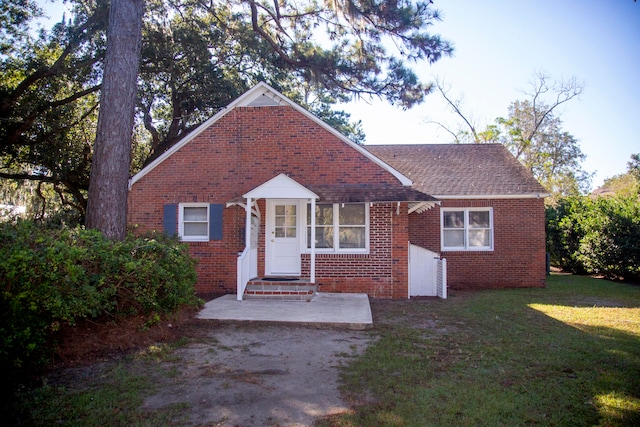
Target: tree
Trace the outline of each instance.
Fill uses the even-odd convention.
[[[184,1],[177,5],[157,0],[149,3],[144,32],[146,41],[142,54],[139,108],[143,115],[151,151],[157,156],[211,115],[257,82],[265,81],[292,99],[339,127],[349,116],[342,112],[333,113],[330,104],[336,100],[345,101],[354,96],[378,96],[405,107],[409,107],[422,100],[431,89],[431,85],[422,83],[404,62],[422,59],[432,62],[453,50],[447,42],[425,32],[432,21],[439,19],[438,13],[427,3],[398,2],[391,7],[388,3],[378,4],[368,0],[342,3],[290,2],[264,2],[231,0],[210,2]],[[351,124],[339,129],[360,142],[364,137]],[[394,53],[385,48],[385,39],[398,48]]]
[[[100,37],[106,11],[105,1],[98,1],[90,12],[80,8],[72,20],[60,22],[48,31],[42,30],[37,34],[29,30],[32,21],[43,14],[31,0],[8,0],[2,2],[0,24],[0,76],[0,178],[18,181],[28,180],[37,183],[38,194],[46,193],[44,187],[59,197],[63,205],[69,205],[83,213],[84,209],[95,123],[100,74],[100,62],[103,49]]]
[[[620,174],[610,178],[605,179],[603,187],[617,196],[632,197],[636,197],[640,196],[640,154],[633,154],[627,165],[628,168],[626,173]]]
[[[104,73],[102,83],[97,131],[92,164],[88,197],[86,226],[103,232],[109,239],[124,240],[126,233],[126,214],[128,185],[137,81],[142,35],[142,20],[144,12],[144,0],[111,0]]]
[[[494,135],[494,140],[505,145],[514,155],[552,195],[552,199],[562,196],[577,195],[586,192],[589,187],[591,175],[583,171],[580,164],[586,158],[579,146],[577,139],[567,132],[562,130],[562,121],[553,114],[550,107],[544,104],[535,105],[528,101],[516,101],[510,106],[508,119],[501,118],[497,119],[497,126],[488,128],[489,132]]]
[[[419,102],[431,91],[431,85],[420,81],[409,65],[418,60],[433,62],[452,51],[449,43],[428,32],[429,26],[440,17],[430,3],[403,1],[393,3],[365,0],[318,3],[310,0],[299,2],[281,1],[277,3],[239,0],[185,1],[148,0],[143,23],[143,49],[141,53],[133,144],[134,160],[131,172],[172,145],[240,94],[260,81],[265,81],[360,143],[364,138],[358,123],[349,123],[349,116],[330,107],[336,101],[345,101],[353,97],[380,97],[406,109]],[[56,188],[55,193],[83,213],[86,206],[99,103],[98,97],[103,73],[108,0],[69,0],[74,5],[72,19],[65,19],[49,31],[41,31],[36,38],[32,32],[12,30],[0,19],[2,35],[11,31],[16,34],[0,61],[0,176],[7,179],[30,179]],[[6,0],[3,4],[23,5],[29,0]],[[22,19],[23,27],[29,24],[33,14]]]
[[[442,84],[437,85],[439,92],[457,116],[461,118],[463,124],[459,130],[453,132],[448,126],[438,123],[453,135],[456,142],[487,143],[500,143],[506,146],[512,153],[552,195],[553,200],[562,195],[575,195],[585,192],[589,187],[591,175],[582,170],[581,163],[585,158],[575,137],[562,129],[562,122],[556,114],[558,107],[580,95],[583,91],[583,86],[573,79],[554,82],[546,74],[537,73],[531,83],[532,90],[526,94],[529,99],[513,102],[509,107],[509,114],[506,118],[498,117],[493,124],[489,125],[483,130],[479,130],[475,122],[464,113],[461,100],[456,100],[449,95],[449,89]]]
[[[639,182],[640,180],[640,153],[636,153],[631,155],[631,160],[627,163],[628,169],[628,173],[632,174]]]

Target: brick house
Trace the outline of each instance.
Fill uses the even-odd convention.
[[[312,289],[328,292],[363,292],[375,298],[404,298],[415,295],[435,295],[438,255],[448,259],[447,277],[450,288],[531,287],[545,284],[544,190],[502,145],[421,145],[359,146],[266,84],[260,83],[189,134],[130,179],[127,222],[141,230],[163,230],[189,243],[192,255],[198,260],[198,282],[196,286],[199,293],[237,293],[239,298],[277,283],[280,290],[290,280],[302,293]]]

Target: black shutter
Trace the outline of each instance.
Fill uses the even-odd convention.
[[[178,205],[174,204],[168,204],[164,205],[163,218],[163,225],[164,233],[168,235],[174,237],[177,233],[176,227],[177,221],[177,211]]]
[[[209,240],[222,240],[223,234],[223,216],[224,204],[211,204],[209,210]]]

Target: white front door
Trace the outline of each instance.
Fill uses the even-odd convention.
[[[300,224],[300,205],[298,201],[284,200],[267,200],[267,214],[265,267],[267,275],[294,275],[299,276],[301,272],[300,239],[299,222]]]

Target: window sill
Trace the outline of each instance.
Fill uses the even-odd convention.
[[[346,258],[369,258],[370,254],[369,252],[316,252],[315,256],[317,260],[318,259],[325,259]],[[308,252],[302,253],[303,257],[310,258],[310,253]]]

